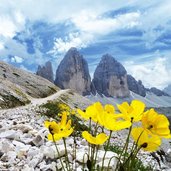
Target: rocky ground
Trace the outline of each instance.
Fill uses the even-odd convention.
[[[0,171],[51,171],[56,170],[56,157],[62,157],[62,161],[64,158],[64,152],[65,154],[63,143],[62,141],[57,142],[59,151],[59,155],[58,156],[55,147],[53,143],[47,140],[46,136],[48,132],[43,123],[47,118],[36,112],[39,110],[38,106],[48,101],[59,97],[60,93],[58,93],[47,98],[43,99],[32,99],[32,103],[26,106],[22,107],[13,108],[13,109],[0,110]],[[73,165],[74,170],[81,171],[81,163],[83,163],[83,156],[85,152],[87,152],[88,147],[86,141],[81,139],[79,136],[77,139],[77,156],[73,155],[73,138],[69,137],[67,140],[67,148],[69,152],[69,159]],[[161,163],[161,168],[159,168],[158,164],[151,156],[144,152],[141,152],[139,156],[145,165],[150,165],[156,170],[167,171],[171,171],[171,162],[171,149],[169,154],[167,156],[167,162]],[[113,134],[113,143],[117,145],[121,145],[124,141],[125,136],[125,132]],[[98,155],[98,162],[100,166],[104,152],[102,148]],[[106,160],[106,164],[108,162],[110,157],[117,155],[112,152],[108,152]],[[169,146],[168,142],[164,142],[165,145],[163,147],[165,151],[169,151]],[[111,163],[111,167],[115,167],[116,160],[115,157]],[[58,168],[62,168],[61,167],[58,160]]]

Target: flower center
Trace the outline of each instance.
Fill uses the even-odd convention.
[[[153,125],[148,125],[150,126],[146,129],[150,129],[149,130],[153,128]]]
[[[133,122],[134,118],[135,117],[131,117],[131,124]]]
[[[52,129],[51,125],[49,125],[49,129],[48,127],[50,133],[53,135],[54,134],[53,131],[53,127]]]
[[[149,143],[144,142],[146,143],[144,143],[140,146],[143,148],[147,148],[148,144]]]

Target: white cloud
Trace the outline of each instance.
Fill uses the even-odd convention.
[[[18,56],[14,56],[11,58],[11,62],[20,63],[24,62],[23,61],[23,58],[22,58]]]
[[[72,47],[77,47],[79,49],[86,47],[91,41],[92,39],[92,35],[88,34],[83,34],[83,33],[81,34],[77,32],[73,33],[68,33],[70,34],[62,39],[63,38],[56,38],[54,42],[54,46],[52,50],[48,53],[56,54],[60,53],[64,53],[69,49]]]
[[[77,47],[78,49],[83,48],[87,46],[94,41],[97,41],[98,37],[101,36],[106,35],[117,30],[117,29],[128,28],[133,27],[139,24],[138,20],[140,16],[140,12],[136,12],[120,15],[115,18],[103,18],[98,16],[94,13],[89,11],[84,11],[80,14],[72,17],[71,22],[73,22],[78,30],[79,30],[79,32],[69,33],[69,35],[63,38],[56,38],[54,42],[54,48],[49,52],[55,54],[59,53],[63,53],[66,52],[69,48],[73,47]]]
[[[119,15],[117,17],[113,18],[104,18],[97,15],[96,14],[96,13],[89,11],[82,11],[79,15],[73,16],[71,20],[80,31],[87,32],[92,34],[101,35],[105,35],[118,29],[127,28],[133,27],[139,25],[140,12],[135,12]]]
[[[0,36],[3,37],[8,37],[13,38],[11,37],[15,36],[16,32],[17,32],[21,31],[24,27],[25,21],[24,17],[19,11],[15,11],[13,12],[11,13],[13,14],[1,14],[0,12],[0,21],[1,25],[0,30]]]
[[[67,0],[23,0],[12,0],[14,1],[8,0],[1,0],[0,9],[4,13],[11,13],[11,11],[19,11],[28,19],[33,21],[38,20],[45,20],[49,22],[56,22],[64,20],[70,18],[71,14],[79,14],[82,10],[87,9],[96,11],[96,14],[100,14],[106,11],[116,9],[121,7],[130,3],[129,1],[125,0],[116,1],[106,0],[104,3],[104,0],[94,0],[96,1],[88,0],[73,0],[75,1]]]
[[[132,62],[125,63],[125,66],[129,74],[130,74],[136,78],[138,80],[142,80],[143,84],[147,87],[156,87],[160,89],[162,89],[168,85],[170,83],[171,83],[170,77],[171,73],[171,69],[167,67],[168,63],[168,61],[167,59],[163,57],[160,57],[151,61],[145,62],[140,64],[136,64],[136,63],[132,61]]]
[[[7,62],[15,62],[21,63],[21,61],[27,63],[27,65],[38,64],[43,64],[45,59],[44,58],[42,53],[37,49],[35,50],[35,54],[29,54],[27,51],[27,46],[25,44],[21,44],[19,43],[15,40],[8,38],[5,39],[6,48],[0,50],[0,58]],[[11,58],[11,59],[7,56],[12,55],[15,57]],[[12,59],[12,61],[10,60]],[[20,59],[21,58],[23,59]]]
[[[150,49],[151,48],[153,48],[156,43],[155,41],[163,34],[171,31],[170,27],[170,23],[171,13],[170,14],[171,8],[171,1],[169,0],[165,0],[163,1],[157,2],[153,1],[157,4],[155,4],[144,10],[146,11],[142,14],[140,19],[142,24],[139,28],[143,31],[143,39],[146,43],[146,47]]]
[[[9,17],[5,16],[0,16],[0,21],[1,25],[0,30],[0,35],[6,37],[11,37],[12,38],[15,34],[17,28],[16,28],[15,24],[11,21]]]

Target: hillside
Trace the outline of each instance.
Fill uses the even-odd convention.
[[[95,101],[99,101],[104,104],[112,104],[116,106],[116,104],[121,103],[124,101],[128,101],[129,102],[134,99],[137,99],[143,101],[146,105],[148,107],[156,107],[154,108],[163,107],[171,107],[171,97],[169,96],[158,96],[150,92],[147,93],[145,97],[143,97],[133,92],[130,92],[130,96],[125,98],[121,98],[107,97],[103,95],[104,96],[98,95],[100,94],[86,96],[88,99],[95,102]]]
[[[23,105],[29,103],[31,98],[41,98],[46,97],[58,91],[60,89],[54,85],[54,84],[43,78],[34,74],[14,67],[10,65],[3,62],[0,62],[0,107],[3,108],[13,107]]]

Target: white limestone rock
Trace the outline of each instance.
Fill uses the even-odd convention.
[[[5,132],[1,132],[0,134],[0,138],[6,138],[11,139],[15,139],[17,132],[13,130],[6,130]]]
[[[103,167],[104,167],[103,171],[113,171],[117,168],[116,167],[118,159],[117,158],[113,158],[110,160],[109,158],[105,158]],[[96,164],[100,167],[98,168],[102,168],[102,165],[103,161],[101,161],[98,163]]]
[[[9,151],[14,151],[15,147],[14,146],[9,140],[5,139],[0,139],[1,140],[0,143],[0,151],[4,153],[7,153]]]
[[[40,146],[44,144],[44,138],[41,137],[43,136],[38,135],[37,136],[33,138],[32,143],[36,146]]]
[[[88,159],[88,155],[86,155],[87,151],[82,150],[78,150],[80,151],[77,151],[76,156],[76,161],[78,161],[80,163],[86,163]]]

